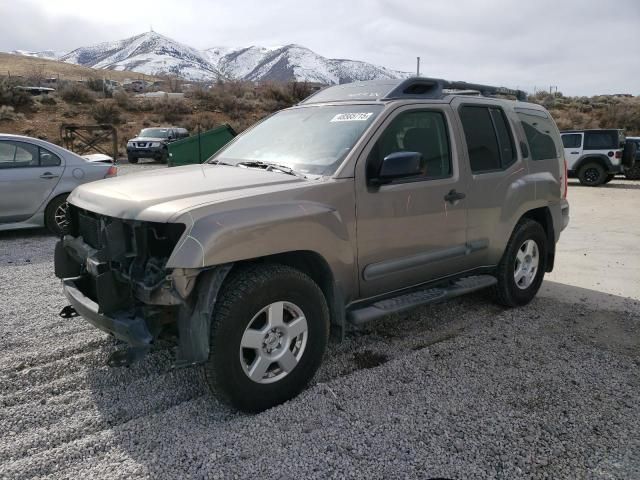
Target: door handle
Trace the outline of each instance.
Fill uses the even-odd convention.
[[[463,199],[467,196],[464,193],[458,192],[454,189],[453,189],[447,193],[444,197],[444,200],[451,203],[454,203],[459,200]]]
[[[58,175],[53,174],[50,172],[44,172],[40,177],[40,178],[45,179],[50,179],[57,178],[60,176]]]
[[[578,154],[581,152],[577,151],[574,151],[569,153],[573,154]]]

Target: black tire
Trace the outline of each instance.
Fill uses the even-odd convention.
[[[169,153],[167,148],[164,148],[159,159],[160,163],[165,164],[169,163],[168,162]]]
[[[625,173],[625,178],[629,180],[640,180],[640,163],[636,163],[632,168],[626,170]]]
[[[628,169],[633,168],[635,164],[636,155],[637,149],[637,145],[635,141],[626,141],[623,149],[621,162],[624,167]]]
[[[52,233],[57,236],[60,236],[66,233],[66,220],[62,221],[60,217],[66,210],[67,204],[66,200],[69,194],[64,194],[58,196],[51,200],[45,209],[45,225],[49,230]]]
[[[579,169],[578,173],[578,177],[581,184],[589,186],[598,186],[604,183],[606,179],[607,174],[605,170],[602,165],[596,162],[588,162]]]
[[[128,157],[128,159],[129,163],[133,164],[137,164],[138,162],[138,158],[136,157]]]
[[[613,174],[608,174],[606,177],[604,182],[602,183],[606,184],[608,183],[615,178],[615,175]]]
[[[316,283],[304,273],[290,267],[277,264],[261,264],[241,268],[231,272],[221,290],[213,314],[211,327],[210,356],[205,366],[206,377],[212,391],[222,400],[245,412],[259,412],[289,400],[301,392],[313,377],[322,362],[329,335],[329,314],[325,297]],[[250,378],[243,367],[244,355],[249,354],[261,355],[265,347],[254,350],[241,348],[241,341],[249,325],[255,325],[253,319],[261,310],[275,302],[290,302],[300,308],[307,322],[306,344],[296,365],[282,378],[271,383],[259,383]],[[274,363],[268,368],[275,367],[275,373],[280,368],[280,364]],[[292,350],[294,342],[281,348]]]
[[[535,297],[542,283],[546,269],[547,251],[547,237],[544,229],[538,222],[524,218],[516,225],[497,269],[496,276],[498,280],[495,290],[497,302],[505,306],[512,307],[526,305]],[[528,240],[533,240],[537,245],[538,265],[532,281],[525,289],[517,286],[514,274],[517,266],[517,254]]]

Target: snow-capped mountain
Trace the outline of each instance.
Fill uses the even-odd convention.
[[[326,84],[333,84],[375,79],[383,79],[404,77],[406,74],[370,64],[365,62],[339,59],[328,59],[303,46],[293,44],[285,46],[268,48],[252,46],[228,51],[217,59],[217,69],[227,77],[256,81],[291,81],[289,80],[316,82]],[[218,56],[223,50],[216,48],[206,50],[212,60]]]
[[[57,58],[62,61],[100,69],[138,72],[151,75],[172,74],[191,80],[234,79],[256,81],[305,81],[332,84],[374,79],[402,78],[409,74],[392,70],[361,61],[326,58],[303,46],[293,44],[275,47],[250,46],[242,48],[216,47],[200,51],[152,31],[119,41],[102,43],[91,46],[78,48]]]
[[[204,53],[155,32],[149,32],[119,41],[102,43],[95,45],[76,49],[61,57],[61,61],[77,64],[94,68],[121,71],[133,71],[150,75],[159,74],[173,74],[193,80],[205,80],[219,78],[219,73]]]

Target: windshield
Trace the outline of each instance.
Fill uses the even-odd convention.
[[[169,129],[163,128],[147,128],[140,131],[140,137],[158,138],[168,138]]]
[[[363,133],[382,109],[382,105],[346,105],[342,106],[324,106],[297,108],[276,113],[244,134],[222,151],[209,160],[234,165],[255,162],[272,163],[288,167],[298,172],[319,175],[330,175],[335,171]]]

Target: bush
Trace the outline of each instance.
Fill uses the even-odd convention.
[[[10,80],[0,80],[0,106],[9,106],[15,109],[20,109],[27,110],[32,107],[34,102],[31,94],[21,89],[17,88],[17,83]]]
[[[55,105],[57,104],[56,99],[49,95],[44,95],[40,97],[39,102],[44,105]]]
[[[94,94],[85,87],[79,84],[75,83],[70,83],[60,89],[59,96],[65,101],[69,103],[93,103],[95,100]]]
[[[23,117],[23,115],[15,112],[14,108],[11,106],[4,105],[0,107],[0,121],[14,121],[19,119]]]
[[[119,124],[123,122],[120,116],[120,111],[115,104],[111,101],[105,101],[95,105],[91,110],[91,114],[94,119],[97,123],[104,124]]]
[[[165,97],[154,102],[153,111],[157,114],[159,114],[164,121],[171,123],[180,120],[183,116],[185,114],[191,113],[191,109],[185,101],[181,99],[169,98],[167,94]]]
[[[104,82],[102,79],[96,78],[89,78],[86,82],[86,87],[90,90],[94,91],[95,92],[103,92],[104,88]]]
[[[121,108],[127,111],[133,111],[137,110],[136,105],[127,92],[123,90],[116,90],[112,96],[117,105]]]
[[[205,113],[197,116],[191,116],[184,126],[189,130],[191,134],[197,134],[199,125],[202,132],[212,129],[219,125],[219,123],[213,115],[209,113]]]

